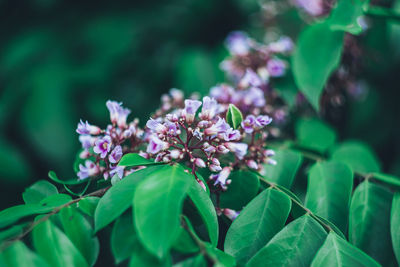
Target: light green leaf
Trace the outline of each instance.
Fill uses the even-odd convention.
[[[330,221],[338,227],[342,232],[346,232],[348,224],[348,216],[349,206],[353,185],[353,174],[350,168],[344,163],[332,161],[325,162],[318,162],[314,164],[309,173],[308,180],[308,184],[305,205],[314,213]]]
[[[384,266],[388,266],[390,262],[394,258],[391,244],[390,229],[390,213],[392,198],[392,193],[385,188],[379,185],[371,183],[370,181],[363,181],[356,189],[353,195],[350,208],[349,229],[349,239],[352,244],[361,249]]]
[[[314,118],[312,119],[303,119],[299,120],[296,124],[296,136],[298,145],[305,148],[317,151],[323,153],[332,146],[335,142],[337,137],[335,132],[333,128],[332,128],[324,122]]]
[[[248,267],[269,266],[309,266],[315,254],[323,243],[327,235],[326,232],[322,226],[307,214],[290,223],[272,238],[265,247],[264,247],[253,257],[250,260],[246,266]]]
[[[340,62],[343,46],[343,41],[344,33],[341,31],[330,31],[330,25],[326,23],[318,23],[307,27],[303,32],[301,32],[297,43],[297,47],[292,57],[293,71],[295,81],[300,90],[306,97],[315,109],[319,111],[319,102],[320,96],[328,79],[333,71],[337,68]]]
[[[32,232],[33,240],[33,244],[37,252],[47,261],[50,266],[58,267],[63,267],[88,266],[87,262],[79,251],[62,231],[52,224],[50,220],[45,221],[40,223],[34,228]]]
[[[179,227],[180,223],[179,216],[181,212],[184,198],[191,182],[194,178],[191,174],[185,172],[184,168],[179,165],[170,166],[166,165],[159,168],[155,171],[149,174],[146,179],[141,182],[137,187],[134,194],[133,201],[134,219],[137,232],[142,244],[153,254],[160,259],[165,257],[173,242],[176,238],[179,231]]]
[[[0,266],[5,267],[50,267],[41,257],[30,250],[20,241],[17,241],[3,251],[0,252]]]
[[[133,254],[135,250],[138,246],[138,240],[137,236],[135,232],[131,213],[122,215],[118,218],[113,227],[111,238],[111,249],[115,259],[116,265],[127,259]]]
[[[151,160],[145,158],[136,153],[127,153],[129,154],[125,154],[121,159],[118,165],[121,166],[133,167],[138,166],[157,165],[163,164],[164,163],[155,162]]]
[[[392,175],[381,173],[372,173],[372,177],[377,180],[386,184],[392,186],[396,188],[400,188],[400,178],[397,177]]]
[[[208,243],[205,244],[205,245],[207,252],[216,262],[214,265],[214,267],[232,267],[237,266],[235,258],[223,251],[222,251]]]
[[[289,214],[291,207],[291,201],[285,194],[270,188],[265,190],[252,200],[241,212],[238,217],[234,220],[227,233],[224,245],[224,250],[229,254],[235,257],[238,265],[243,265],[253,256],[283,227]]]
[[[203,255],[200,254],[194,257],[188,258],[178,263],[173,265],[173,267],[206,267],[208,266],[206,261],[203,256]]]
[[[208,231],[209,237],[212,244],[216,246],[218,242],[219,229],[217,217],[216,213],[215,208],[209,196],[197,182],[192,178],[193,181],[190,186],[188,191],[188,195],[196,207]]]
[[[57,194],[58,194],[58,191],[56,187],[52,184],[44,180],[40,180],[28,188],[26,188],[24,193],[23,194],[23,198],[25,203],[28,204],[38,203],[45,198],[52,195]]]
[[[319,250],[312,262],[311,266],[314,267],[378,267],[381,266],[370,257],[366,254],[343,239],[335,234],[336,233],[331,232],[328,236],[323,245]]]
[[[278,150],[273,158],[277,163],[276,165],[266,164],[264,165],[265,171],[265,176],[268,181],[275,183],[288,189],[290,189],[296,174],[302,162],[302,155],[298,152],[290,150]]]
[[[242,121],[243,121],[243,116],[240,110],[233,104],[229,104],[228,110],[226,115],[226,119],[227,123],[235,129],[236,129],[240,126]]]
[[[400,194],[398,191],[394,196],[391,209],[391,220],[390,224],[391,230],[391,236],[393,248],[397,259],[397,262],[400,266],[400,230],[399,232],[400,226]]]
[[[336,148],[333,151],[331,158],[337,161],[340,161],[344,163],[349,164],[354,172],[358,172],[364,174],[380,171],[380,163],[371,148],[365,144],[357,141],[348,141],[341,144]]]
[[[97,259],[99,252],[99,242],[96,236],[92,236],[92,232],[93,230],[91,225],[85,217],[79,212],[77,208],[69,206],[64,208],[60,212],[60,217],[61,223],[65,233],[74,245],[80,252],[87,262],[89,266],[93,266]]]
[[[359,0],[339,0],[336,6],[332,11],[330,16],[327,22],[330,26],[330,30],[338,30],[348,32],[355,35],[360,34],[363,30],[359,22],[360,19],[363,14],[363,5],[365,1]]]
[[[84,198],[78,202],[78,206],[83,212],[92,217],[94,216],[96,208],[100,200],[100,198],[98,197],[89,196]]]
[[[161,167],[155,166],[153,167],[149,167],[135,172],[122,179],[121,181],[110,188],[100,200],[96,208],[95,213],[95,230],[96,232],[103,228],[113,221],[118,217],[132,205],[132,201],[135,189],[139,182],[144,179],[150,174],[154,171]]]
[[[220,194],[220,207],[224,208],[228,208],[236,210],[240,210],[248,203],[257,195],[259,189],[260,183],[259,179],[253,172],[247,171],[237,170],[239,171],[232,171],[228,178],[231,182],[228,187],[228,189]]]

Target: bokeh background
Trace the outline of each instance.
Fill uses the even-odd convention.
[[[258,0],[169,0],[125,1],[29,0],[11,1],[2,0],[0,4],[0,148],[0,209],[22,202],[21,193],[25,187],[37,180],[47,178],[48,170],[55,170],[61,178],[71,178],[75,176],[72,166],[79,144],[75,128],[80,118],[104,127],[109,117],[105,104],[108,99],[121,101],[132,110],[133,115],[143,121],[158,106],[161,94],[174,87],[190,92],[206,93],[212,85],[224,80],[224,75],[219,69],[219,62],[228,54],[223,44],[225,38],[230,31],[241,29],[254,34],[260,41],[268,23],[288,34],[297,30],[301,25],[297,10],[293,10],[277,21],[260,20],[261,10]],[[385,172],[400,175],[399,79],[400,69],[400,24],[376,19],[371,21],[371,30],[359,39],[363,49],[363,68],[360,73],[365,85],[363,97],[346,105],[346,113],[335,125],[342,139],[361,139],[370,144],[380,156]],[[385,5],[391,5],[394,1],[380,1]]]

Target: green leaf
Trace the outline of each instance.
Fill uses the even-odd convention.
[[[112,230],[111,239],[111,248],[116,264],[118,264],[127,259],[133,254],[135,250],[138,246],[138,240],[137,236],[135,232],[131,213],[127,213],[119,217],[115,223]]]
[[[393,257],[390,233],[390,213],[392,198],[392,193],[383,187],[366,180],[357,187],[353,195],[350,208],[349,229],[349,239],[352,244],[361,249],[373,258],[386,267]]]
[[[60,206],[70,201],[71,197],[67,195],[63,194],[56,194],[58,195],[53,195],[46,198],[36,204],[32,204],[20,205],[9,208],[4,210],[0,212],[0,228],[5,227],[12,224],[25,217],[33,215],[38,214],[46,213],[52,211],[56,207]]]
[[[50,266],[68,267],[83,266],[88,266],[87,262],[79,251],[65,234],[58,228],[52,224],[50,220],[45,221],[40,223],[34,228],[32,232],[33,240],[33,244],[37,252],[47,261]]]
[[[40,180],[28,188],[26,188],[24,193],[23,194],[23,198],[25,203],[28,204],[38,203],[45,198],[52,195],[57,194],[58,194],[58,191],[56,187],[52,184],[44,180]]]
[[[322,217],[317,215],[313,215],[325,224],[322,224],[320,225],[325,227],[325,225],[329,226],[332,230],[334,232],[339,236],[345,239],[346,239],[346,238],[342,231],[335,225],[333,223]]]
[[[216,213],[215,208],[209,196],[199,184],[193,179],[193,181],[190,186],[188,191],[188,195],[191,200],[196,207],[208,231],[209,237],[212,244],[216,246],[218,242],[219,229],[217,217]]]
[[[308,184],[305,205],[314,213],[330,221],[338,227],[342,232],[346,232],[348,224],[348,216],[349,206],[353,185],[353,174],[350,168],[344,163],[332,161],[328,161],[324,162],[318,162],[314,164],[309,173],[308,180]]]
[[[153,167],[149,167],[135,172],[122,179],[121,181],[110,188],[100,200],[96,208],[95,213],[95,232],[96,232],[108,225],[118,217],[132,205],[132,201],[135,189],[139,182],[144,179],[150,174],[161,167],[155,166]]]
[[[396,193],[393,199],[391,210],[391,219],[390,223],[391,231],[391,236],[394,252],[396,256],[397,260],[397,262],[400,266],[400,230],[399,232],[400,226],[400,192]]]
[[[87,262],[89,266],[93,266],[97,259],[99,252],[99,242],[97,238],[92,236],[92,226],[84,216],[79,212],[77,208],[69,206],[62,209],[59,214],[60,214],[61,223],[65,233],[74,245],[80,252]]]
[[[0,266],[5,267],[47,267],[49,266],[41,257],[30,250],[20,241],[17,241],[0,253]]]
[[[236,262],[235,258],[228,254],[223,251],[222,251],[208,243],[206,243],[205,246],[208,254],[213,258],[216,260],[216,264],[213,265],[216,267],[232,267],[236,266]]]
[[[363,30],[359,22],[360,17],[363,15],[363,5],[365,1],[359,0],[339,0],[336,7],[332,11],[330,16],[327,22],[330,26],[330,30],[338,30],[348,32],[355,35],[360,34]]]
[[[266,164],[264,165],[265,171],[265,176],[268,181],[275,183],[288,189],[290,189],[292,185],[295,176],[302,162],[302,155],[298,152],[290,150],[278,150],[273,158],[277,163],[276,165]]]
[[[340,31],[330,31],[330,25],[326,23],[317,23],[307,27],[304,31],[301,31],[297,44],[297,48],[292,56],[293,72],[296,84],[300,90],[305,96],[316,110],[319,110],[319,102],[320,96],[328,79],[333,71],[337,68],[340,62],[343,46],[343,41],[344,33]]]
[[[323,243],[327,235],[326,232],[322,226],[307,214],[290,223],[272,238],[265,247],[264,247],[253,257],[250,260],[246,266],[248,267],[269,266],[309,266],[315,254]]]
[[[328,236],[323,245],[319,250],[312,262],[311,266],[314,267],[352,267],[376,267],[381,266],[366,254],[335,234],[336,233],[331,232]]]
[[[220,208],[228,208],[236,210],[240,210],[248,203],[257,195],[259,189],[260,183],[259,179],[253,172],[247,171],[237,170],[239,171],[232,171],[228,178],[231,182],[228,187],[228,189],[220,194]]]
[[[118,165],[121,166],[125,166],[130,167],[141,166],[156,165],[165,164],[163,163],[155,162],[151,160],[145,158],[136,153],[127,153],[129,154],[125,154],[121,159]]]
[[[364,174],[380,171],[380,163],[371,148],[365,144],[357,141],[348,141],[341,144],[336,148],[333,151],[331,158],[337,161],[340,161],[350,165],[350,166],[354,172],[358,172]]]
[[[252,256],[256,254],[258,250],[268,243],[268,242],[284,225],[291,209],[291,201],[285,194],[270,188],[265,190],[252,200],[241,212],[238,217],[234,220],[227,233],[224,245],[224,250],[229,254],[235,257],[238,265],[244,265]]]
[[[239,128],[240,125],[243,120],[243,116],[240,110],[233,104],[229,104],[228,110],[226,115],[226,119],[227,123],[235,129]]]
[[[136,247],[134,251],[131,255],[131,259],[129,263],[129,267],[164,267],[171,266],[171,260],[168,255],[166,258],[162,259],[161,260],[154,256],[150,253],[138,242]]]
[[[332,146],[335,142],[337,137],[335,131],[328,125],[322,121],[314,118],[312,119],[303,119],[299,120],[296,124],[296,131],[297,143],[302,147],[313,150],[323,153]]]
[[[138,185],[135,191],[133,199],[133,205],[135,225],[139,238],[144,246],[153,254],[160,259],[164,258],[167,252],[176,238],[179,231],[179,227],[180,223],[179,216],[181,212],[184,198],[191,182],[195,178],[190,174],[185,172],[184,168],[179,165],[170,166],[169,164],[161,167],[156,171],[149,174],[147,178]]]
[[[0,244],[3,244],[1,245],[0,246],[0,252],[2,249],[2,245],[6,244],[1,241],[14,238],[23,233],[23,229],[27,226],[27,224],[23,224],[21,225],[15,225],[1,232],[0,233]]]
[[[67,185],[76,185],[84,183],[88,182],[87,181],[87,179],[79,180],[67,180],[69,181],[59,179],[54,171],[50,171],[48,174],[49,178],[54,181],[60,184]]]
[[[84,198],[78,202],[78,206],[83,212],[92,217],[94,216],[96,208],[100,200],[100,198],[98,197],[89,196]]]
[[[202,254],[200,254],[194,257],[188,258],[178,263],[173,265],[173,267],[206,267],[208,266],[207,263]]]
[[[193,253],[195,253],[199,251],[199,247],[198,246],[193,240],[193,239],[187,231],[187,230],[182,227],[180,227],[179,233],[177,239],[173,242],[172,247],[173,250],[186,254]]]
[[[392,175],[381,173],[372,173],[372,177],[377,180],[386,184],[394,187],[398,189],[400,188],[400,178],[397,177]]]

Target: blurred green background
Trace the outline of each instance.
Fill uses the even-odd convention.
[[[109,99],[121,101],[143,122],[158,105],[161,94],[166,92],[173,86],[188,92],[198,91],[205,94],[212,85],[224,80],[224,75],[219,69],[219,62],[228,55],[222,42],[231,30],[248,30],[261,41],[267,26],[270,32],[282,32],[295,38],[303,22],[294,8],[274,20],[262,19],[258,0],[238,0],[102,1],[23,0],[19,1],[4,1],[0,2],[1,35],[0,56],[0,210],[22,201],[20,194],[26,186],[39,179],[46,179],[49,170],[55,170],[62,178],[75,178],[72,167],[76,152],[80,147],[75,129],[80,117],[104,128],[110,117],[104,103]],[[400,115],[398,75],[400,71],[400,24],[377,19],[367,20],[371,30],[358,38],[363,54],[359,76],[366,85],[366,95],[359,101],[347,101],[340,119],[335,125],[342,139],[360,139],[366,141],[378,152],[386,172],[400,175],[400,135],[399,119]],[[385,1],[386,5],[391,5],[394,1]],[[275,1],[263,1],[264,5]]]

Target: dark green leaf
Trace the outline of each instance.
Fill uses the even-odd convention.
[[[136,153],[128,153],[130,154],[125,154],[121,159],[118,165],[120,166],[124,166],[131,167],[140,166],[155,165],[164,164],[162,163],[158,163],[151,160],[145,158]]]
[[[78,206],[83,212],[92,217],[94,216],[96,208],[100,200],[100,198],[98,197],[94,197],[90,196],[84,198],[78,202]]]
[[[213,265],[216,267],[232,267],[236,266],[236,262],[235,258],[228,254],[211,245],[211,244],[206,243],[205,245],[207,252],[216,262],[217,263]]]
[[[17,241],[0,253],[0,266],[5,267],[48,267],[49,265],[38,255],[28,249],[21,241]]]
[[[264,165],[265,171],[265,175],[268,181],[275,183],[289,189],[291,188],[294,178],[302,162],[302,157],[300,153],[290,150],[278,150],[273,158],[277,163],[276,165],[266,164]]]
[[[358,172],[364,174],[375,172],[380,172],[380,164],[377,158],[371,148],[365,144],[357,141],[348,141],[343,143],[339,146],[333,150],[333,152],[331,156],[334,160],[343,162],[350,165],[350,166],[354,172]]]
[[[234,220],[227,233],[224,245],[224,250],[229,254],[235,257],[238,265],[244,265],[252,256],[256,254],[258,250],[268,243],[268,242],[284,225],[289,214],[291,206],[291,201],[285,194],[270,188],[265,190],[250,202],[241,212],[238,217]]]
[[[394,252],[396,256],[397,260],[397,263],[400,264],[400,230],[399,232],[400,226],[400,192],[396,193],[393,199],[391,210],[391,220],[390,224],[391,228],[391,235]]]
[[[67,180],[69,181],[59,179],[54,171],[50,171],[48,174],[49,178],[54,181],[60,184],[71,185],[76,185],[84,183],[88,182],[87,181],[86,179],[82,180]]]
[[[302,119],[297,122],[296,127],[296,132],[297,142],[300,146],[323,153],[328,149],[335,143],[336,139],[336,134],[334,130],[328,125],[321,121],[317,119]]]
[[[346,232],[348,224],[348,214],[349,206],[353,185],[353,174],[350,168],[344,163],[332,161],[316,162],[309,172],[307,192],[305,203],[306,207],[310,209],[314,213],[334,223],[342,232]]]
[[[135,232],[131,213],[122,215],[118,218],[113,227],[111,238],[111,249],[115,259],[116,265],[123,261],[129,258],[133,254],[135,250],[138,246],[138,240],[137,236]]]
[[[384,266],[387,266],[393,258],[393,253],[391,244],[390,229],[390,213],[392,198],[392,193],[385,188],[371,182],[367,180],[360,184],[356,189],[353,195],[350,208],[349,229],[349,239],[352,244],[361,249]]]
[[[193,239],[187,231],[187,230],[182,227],[180,227],[179,233],[177,239],[173,242],[172,249],[179,252],[187,254],[190,253],[194,253],[199,251],[199,247],[198,246],[194,241]],[[192,226],[191,229],[193,229]]]
[[[312,262],[311,266],[314,267],[377,267],[381,266],[366,254],[343,239],[335,234],[331,232],[328,236],[323,245],[319,250]]]
[[[330,16],[327,22],[332,30],[339,30],[348,32],[352,34],[358,34],[362,32],[362,28],[358,21],[363,14],[363,5],[365,1],[359,0],[339,0],[336,7],[332,11]]]
[[[147,267],[166,267],[171,266],[171,260],[169,257],[169,255],[165,258],[161,260],[154,256],[150,253],[138,242],[133,254],[131,254],[131,259],[129,265],[129,267],[142,267],[140,266]]]
[[[267,266],[309,266],[315,254],[323,243],[327,235],[326,232],[322,226],[307,214],[290,223],[272,238],[265,247],[260,250],[254,257],[252,257],[246,266],[250,267]]]
[[[28,188],[27,188],[23,194],[23,198],[25,203],[28,204],[38,203],[45,198],[51,195],[58,194],[58,191],[56,187],[52,184],[44,180],[40,180]]]
[[[295,81],[300,90],[306,97],[315,109],[319,111],[319,99],[326,82],[334,70],[338,67],[341,57],[343,46],[343,39],[344,33],[341,31],[330,31],[330,25],[326,23],[318,23],[307,27],[302,33],[301,31],[297,44],[297,48],[294,53],[292,59]]]
[[[99,252],[99,242],[97,238],[92,236],[93,229],[91,225],[85,217],[79,212],[77,208],[69,206],[64,208],[60,211],[60,217],[63,229],[65,233],[74,245],[80,252],[87,262],[89,266],[93,266],[97,259]]]
[[[258,192],[260,184],[258,177],[252,172],[239,170],[237,171],[232,171],[228,178],[231,182],[228,187],[228,189],[220,194],[220,206],[223,208],[228,208],[236,210],[240,210],[256,196]]]
[[[203,256],[203,255],[200,254],[194,257],[188,258],[178,263],[173,265],[173,267],[207,267],[207,263]]]
[[[141,182],[136,188],[133,199],[133,205],[135,225],[139,237],[143,244],[149,251],[160,259],[165,257],[173,242],[176,238],[179,231],[179,227],[180,223],[179,216],[181,212],[184,198],[191,182],[194,178],[191,174],[185,172],[184,168],[179,165],[170,166],[166,165],[159,168],[155,171],[149,174],[146,179]]]
[[[45,221],[40,223],[34,228],[32,232],[33,238],[33,243],[36,250],[48,263],[51,266],[58,267],[56,266],[63,267],[88,266],[87,262],[79,251],[63,232],[54,225],[53,225],[49,219]]]
[[[193,181],[190,186],[188,191],[188,195],[196,207],[208,231],[210,240],[212,244],[216,246],[218,242],[219,229],[218,224],[215,208],[209,196],[197,182],[193,178]]]
[[[398,188],[400,188],[400,178],[397,177],[392,175],[381,173],[372,173],[372,177],[377,180],[391,186]]]
[[[139,182],[144,179],[150,174],[158,168],[158,165],[153,167],[149,167],[135,172],[122,179],[121,181],[110,188],[106,193],[100,200],[96,208],[95,213],[95,230],[96,232],[103,228],[113,221],[118,217],[132,205],[132,201],[135,189]]]
[[[226,121],[235,129],[236,129],[240,126],[242,121],[243,121],[243,116],[240,110],[233,104],[229,104],[228,110],[226,116]]]
[[[22,234],[23,230],[26,225],[22,224],[24,225],[15,225],[5,230],[0,232],[0,240],[0,244],[4,244],[5,243],[1,243],[3,240],[11,239],[16,237],[21,234]],[[0,251],[1,249],[2,245],[1,247],[0,245]]]
[[[342,231],[335,225],[331,222],[324,218],[317,215],[312,215],[314,216],[322,222],[321,225],[325,227],[325,225],[329,226],[332,230],[334,232],[341,237],[345,239],[347,239],[346,238]]]

